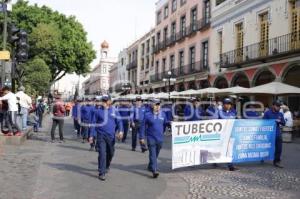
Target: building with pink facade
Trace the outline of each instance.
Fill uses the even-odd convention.
[[[162,81],[171,78],[176,78],[176,82],[170,86],[170,90],[174,90],[181,91],[189,89],[195,89],[204,88],[209,86],[209,71],[212,61],[210,58],[210,38],[211,30],[210,26],[211,8],[210,0],[199,1],[197,0],[160,0],[156,5],[156,19],[155,36],[154,61],[154,68],[153,73],[151,76],[151,83],[155,92],[164,92],[168,90],[167,81]]]

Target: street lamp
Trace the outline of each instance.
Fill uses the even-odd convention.
[[[126,91],[126,93],[127,95],[127,91],[130,90],[131,90],[131,86],[128,84],[123,84],[122,89],[121,87],[122,91]]]
[[[168,70],[167,75],[164,79],[163,77],[163,82],[167,82],[168,80],[168,90],[169,102],[170,100],[170,86],[171,82],[176,82],[176,78],[172,78],[172,73],[173,72],[169,71]]]

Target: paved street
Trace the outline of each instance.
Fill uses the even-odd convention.
[[[53,144],[49,142],[48,128],[51,123],[48,118],[41,133],[35,135],[22,146],[18,147],[12,146],[5,146],[4,153],[0,158],[0,182],[1,186],[0,199],[45,199],[80,198],[144,198],[251,198],[300,198],[300,143],[284,144],[283,164],[285,169],[272,168],[271,163],[239,165],[240,171],[234,172],[227,171],[225,166],[215,168],[208,166],[182,169],[175,171],[171,171],[171,153],[170,138],[169,136],[160,157],[159,161],[161,174],[158,179],[152,179],[150,173],[146,171],[147,155],[140,152],[131,152],[129,139],[126,144],[117,143],[116,152],[110,171],[105,182],[99,181],[97,177],[97,153],[88,151],[89,146],[80,142],[74,134],[71,120],[66,120],[65,131],[67,142],[62,144],[57,143]]]

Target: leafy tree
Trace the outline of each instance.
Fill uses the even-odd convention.
[[[82,24],[78,22],[74,16],[67,17],[65,15],[53,10],[46,6],[39,7],[36,5],[29,5],[28,1],[20,0],[13,6],[11,18],[12,22],[17,26],[25,30],[29,33],[30,50],[29,55],[30,60],[35,59],[36,56],[43,60],[49,68],[51,73],[51,77],[50,81],[53,83],[60,79],[68,73],[72,73],[83,74],[89,72],[89,65],[96,56],[91,43],[87,41],[87,34],[84,30]]]
[[[51,78],[51,73],[49,68],[43,59],[39,58],[40,57],[36,57],[31,60],[25,64],[21,65],[24,71],[24,78],[23,82],[29,93],[36,94],[42,94],[45,92],[45,88],[48,88]]]

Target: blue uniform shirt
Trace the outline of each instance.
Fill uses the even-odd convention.
[[[206,114],[207,118],[205,119],[219,119],[219,111],[217,107],[213,105],[210,105],[206,110]]]
[[[204,113],[202,108],[200,107],[194,107],[194,106],[192,107],[188,105],[186,106],[185,107],[184,112],[185,120],[188,121],[198,121],[203,119]]]
[[[145,113],[147,112],[146,107],[142,105],[141,107],[134,106],[133,111],[133,115],[132,120],[135,121],[143,122],[145,117]]]
[[[281,125],[285,125],[285,122],[283,114],[280,112],[275,112],[271,109],[267,111],[264,114],[263,120],[264,119],[272,119],[279,120],[279,121],[275,123],[277,123],[276,134],[277,137],[281,135],[280,126]]]
[[[122,122],[127,122],[132,120],[133,113],[133,109],[131,107],[127,106],[120,105],[118,108],[118,110],[122,120],[124,121]]]
[[[72,107],[72,116],[74,119],[78,119],[78,108],[80,111],[80,105],[81,104],[77,103]]]
[[[165,112],[161,110],[157,113],[159,114],[155,114],[151,111],[152,112],[147,112],[145,116],[145,129],[147,136],[147,138],[151,138],[155,140],[156,141],[161,142],[163,141],[165,128],[167,124],[167,120]],[[144,135],[140,135],[141,139],[142,139],[146,136]]]
[[[173,120],[172,105],[173,104],[165,104],[162,108],[166,115],[167,119],[168,122],[174,121]]]
[[[235,109],[231,108],[230,110],[226,111],[225,111],[223,107],[220,111],[219,109],[219,119],[236,119],[237,115],[237,113]]]
[[[94,107],[95,106],[89,105],[82,105],[80,111],[81,113],[80,118],[81,116],[81,121],[85,123],[92,123],[92,114]]]
[[[132,122],[138,122],[139,127],[138,131],[139,129],[138,135],[139,133],[139,138],[142,139],[141,136],[145,134],[145,115],[147,111],[146,107],[143,105],[140,107],[136,107],[136,105],[133,109],[133,113]]]
[[[92,131],[93,135],[94,137],[95,135],[96,134],[100,135],[102,134],[107,135],[113,139],[115,138],[115,135],[116,131],[123,132],[123,126],[121,118],[119,113],[117,109],[113,107],[111,107],[107,109],[103,108],[105,109],[100,108],[95,110],[93,116],[93,122],[95,125],[95,130]]]

